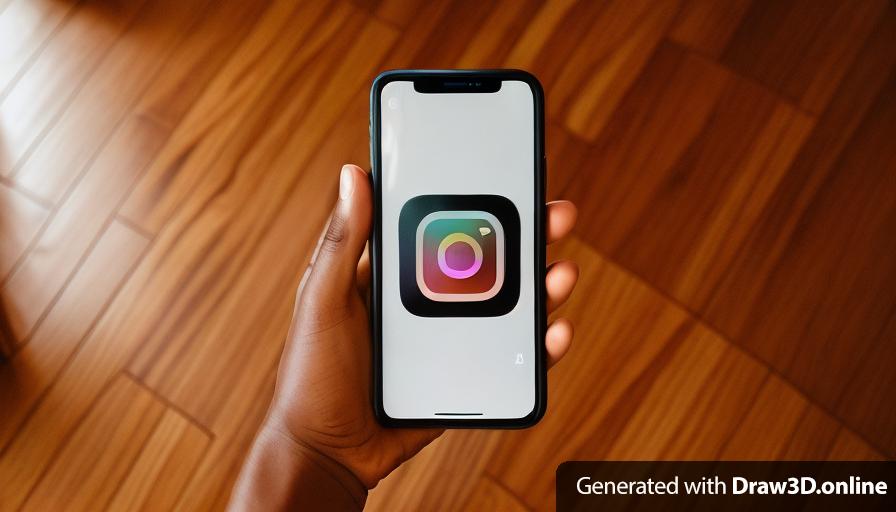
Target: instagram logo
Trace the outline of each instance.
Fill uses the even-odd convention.
[[[399,216],[399,260],[400,289],[402,301],[408,311],[419,316],[497,316],[509,312],[516,304],[519,294],[519,216],[513,203],[501,196],[472,195],[468,196],[429,195],[412,198],[404,205]]]
[[[499,220],[492,214],[482,211],[438,211],[429,214],[423,218],[418,226],[416,236],[416,278],[418,286],[423,295],[434,301],[450,302],[467,301],[482,301],[494,297],[500,289],[504,278],[504,230]]]

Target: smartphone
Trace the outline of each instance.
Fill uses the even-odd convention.
[[[376,77],[371,90],[371,157],[375,199],[374,229],[371,244],[372,283],[371,308],[373,339],[373,406],[380,424],[395,427],[523,428],[535,424],[545,412],[547,398],[544,341],[546,325],[545,294],[545,180],[543,91],[535,76],[519,70],[400,70],[386,72]]]

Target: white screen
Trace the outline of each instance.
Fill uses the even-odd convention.
[[[382,311],[383,407],[391,418],[486,419],[522,418],[531,413],[535,405],[535,270],[534,265],[535,213],[535,119],[533,94],[528,84],[520,81],[504,81],[498,93],[418,93],[410,81],[387,82],[381,93],[382,275]],[[428,317],[411,314],[402,302],[399,281],[399,216],[403,206],[413,197],[431,195],[497,195],[509,199],[515,207],[520,220],[518,232],[501,234],[519,238],[518,262],[509,262],[506,270],[519,273],[519,299],[510,311],[499,316],[467,317]],[[436,413],[478,413],[474,416],[445,416]]]

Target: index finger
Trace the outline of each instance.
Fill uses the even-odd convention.
[[[547,232],[547,243],[552,243],[561,239],[569,233],[573,228],[575,224],[577,216],[577,208],[571,201],[563,200],[558,200],[547,203],[547,212],[546,216]]]

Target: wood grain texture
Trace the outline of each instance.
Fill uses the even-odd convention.
[[[27,343],[8,364],[0,366],[0,400],[4,413],[0,419],[0,449],[6,447],[23,421],[53,382],[111,299],[148,244],[148,240],[117,222],[109,226],[65,289]]]
[[[0,234],[3,238],[3,243],[0,247],[0,283],[4,282],[11,271],[26,252],[29,245],[38,233],[48,214],[48,208],[30,198],[26,195],[4,183],[0,181]]]
[[[157,232],[190,193],[200,186],[206,172],[218,165],[225,167],[227,160],[217,165],[219,157],[238,162],[267,127],[267,117],[274,114],[271,108],[280,109],[276,100],[264,97],[266,90],[286,87],[299,77],[280,74],[281,68],[303,42],[306,50],[295,57],[299,63],[307,63],[322,49],[327,37],[334,37],[335,32],[350,14],[346,5],[340,5],[324,17],[326,5],[314,3],[297,7],[291,2],[280,1],[274,3],[208,88],[172,136],[172,142],[162,149],[123,207],[121,213],[132,222],[153,233]],[[217,176],[211,172],[208,180],[213,181]]]
[[[73,2],[47,2],[39,3],[32,0],[11,0],[0,4],[0,98],[2,98],[18,76],[27,68],[47,40],[64,21],[75,5]]]
[[[530,431],[451,431],[376,486],[367,505],[376,510],[552,510],[555,466],[568,459],[733,459],[860,460],[896,456],[896,416],[888,404],[896,387],[896,149],[896,5],[885,0],[811,1],[366,0],[210,2],[206,0],[0,0],[0,335],[12,355],[0,368],[0,509],[222,510],[268,403],[298,284],[336,193],[339,166],[346,161],[368,166],[368,84],[379,70],[401,67],[523,67],[540,77],[547,94],[548,197],[575,199],[581,214],[574,238],[550,250],[551,259],[572,258],[582,268],[579,289],[559,313],[575,320],[577,332],[571,354],[550,373],[549,414]]]
[[[807,112],[821,113],[884,10],[893,4],[884,0],[862,0],[854,2],[803,0],[754,0],[722,56],[722,61],[743,74],[757,79],[793,101]]]
[[[136,458],[164,415],[164,405],[133,383],[122,377],[112,382],[107,391],[102,394],[62,448],[54,461],[39,478],[35,487],[25,498],[24,509],[33,510],[57,509],[64,507],[81,510],[95,509],[103,507],[115,491],[118,483],[126,474],[132,460]]]
[[[101,309],[146,245],[146,240],[122,226],[114,226],[97,246],[96,258],[86,263],[83,271],[75,279],[50,314],[30,346],[18,352],[13,361],[3,368],[3,408],[9,403],[11,415],[3,419],[4,444],[0,461],[0,501],[12,507],[21,504],[44,469],[55,457],[56,452],[67,440],[118,366],[111,362],[88,360],[97,356],[88,346],[86,353],[82,338],[91,328]],[[103,356],[115,355],[115,343],[104,348]]]
[[[842,429],[838,434],[828,456],[828,460],[887,460],[879,453],[872,448],[864,441],[853,433],[846,429]]]
[[[595,246],[687,304],[701,304],[721,277],[764,208],[814,122],[753,83],[738,79],[720,66],[671,44],[659,49],[652,62],[617,111],[608,128],[608,135],[598,142],[588,158],[591,168],[569,180],[565,195],[583,204],[582,216],[591,220],[579,229]]]
[[[733,0],[722,2],[711,0],[685,0],[668,34],[669,39],[689,48],[696,52],[713,57],[718,57],[728,44],[735,31],[742,21],[743,17],[753,0]]]
[[[201,458],[209,438],[177,412],[168,408],[145,389],[124,375],[114,379],[107,390],[91,409],[27,499],[23,510],[44,510],[64,508],[68,510],[94,510],[107,508],[119,510],[138,510],[143,505],[153,508],[175,500],[185,484],[185,478]]]
[[[862,398],[858,388],[888,379],[882,365],[875,376],[856,375],[871,350],[885,357],[889,345],[881,330],[893,313],[893,238],[883,234],[892,231],[892,145],[882,146],[892,135],[892,73],[896,48],[894,9],[890,6],[880,18],[823,114],[817,120],[772,91],[731,73],[717,64],[672,45],[661,48],[621,105],[588,159],[595,164],[587,171],[560,172],[566,195],[586,204],[582,216],[590,220],[579,231],[599,249],[704,318],[710,325],[784,373],[829,410]],[[847,385],[853,385],[849,398],[844,397]]]
[[[524,511],[529,510],[519,499],[491,478],[485,477],[481,477],[471,493],[469,498],[463,507],[465,510],[482,511],[494,510],[507,511]]]
[[[863,51],[796,158],[707,304],[695,305],[712,324],[765,359],[831,410],[853,401],[866,404],[866,392],[887,381],[891,372],[866,361],[870,353],[892,358],[893,333],[885,328],[894,313],[894,252],[892,232],[894,192],[892,144],[882,142],[893,138],[893,73],[896,50],[896,7],[890,5],[877,30],[870,36]],[[878,432],[874,436],[889,453],[894,453],[893,439]],[[852,425],[858,425],[859,416],[843,417]],[[859,373],[862,365],[878,374]]]
[[[54,296],[79,263],[85,252],[105,227],[148,164],[152,161],[186,111],[227,55],[227,51],[240,40],[240,23],[259,9],[217,8],[198,25],[192,26],[187,37],[179,41],[177,55],[167,59],[147,91],[142,94],[133,108],[107,139],[86,134],[79,122],[59,131],[69,140],[80,140],[83,147],[95,140],[102,141],[102,147],[82,173],[75,160],[56,161],[46,167],[56,174],[62,169],[81,173],[57,208],[55,214],[42,233],[32,250],[6,284],[6,295],[16,314],[11,324],[14,337],[19,340],[26,339]],[[53,154],[71,154],[64,151],[54,151]],[[72,156],[77,159],[83,152],[77,152]],[[185,81],[190,83],[189,88],[181,85]],[[43,276],[37,283],[35,275]]]
[[[209,433],[197,427],[178,412],[168,408],[145,444],[124,480],[117,487],[115,493],[108,505],[109,510],[133,511],[138,510],[169,510],[173,508],[202,459],[211,441]]]
[[[896,362],[896,346],[893,342],[896,338],[896,314],[891,313],[889,322],[880,333],[876,341],[867,353],[863,355],[861,363],[845,387],[835,409],[840,416],[849,419],[849,423],[882,446],[889,447],[896,445],[896,431],[892,427],[896,422],[896,412],[891,408],[881,406],[889,401],[896,386],[896,372],[891,370]],[[891,452],[887,452],[888,457],[892,458]]]
[[[416,457],[381,482],[369,496],[367,508],[371,510],[409,510],[460,509],[464,507],[467,497],[473,492],[482,472],[493,455],[501,436],[498,432],[478,431],[456,431],[447,433],[426,448]]]
[[[136,19],[121,35],[73,98],[70,104],[53,125],[18,163],[14,179],[22,187],[51,202],[58,202],[82,174],[85,166],[92,160],[96,153],[150,83],[168,56],[193,27],[194,23],[204,10],[205,2],[160,1],[148,3],[138,14]]]
[[[102,61],[105,54],[138,13],[144,0],[130,2],[120,1],[89,0],[76,5],[75,11],[51,37],[34,61],[0,99],[0,118],[4,127],[3,160],[0,164],[0,175],[12,175],[22,159],[47,130],[51,129],[57,117],[63,112],[84,82],[90,78],[92,72]]]

